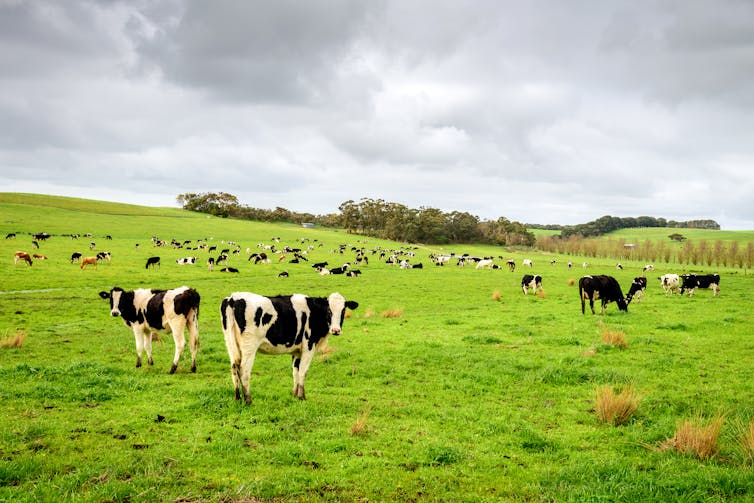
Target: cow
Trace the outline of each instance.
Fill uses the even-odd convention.
[[[126,326],[132,328],[135,338],[137,355],[136,368],[142,367],[142,351],[147,351],[148,365],[153,365],[151,345],[153,332],[171,330],[175,344],[175,352],[170,374],[175,373],[182,353],[186,344],[184,330],[188,327],[192,359],[191,372],[196,372],[196,356],[199,346],[198,318],[200,302],[200,296],[197,291],[186,286],[170,290],[142,289],[126,291],[116,286],[108,292],[103,291],[99,293],[101,298],[110,300],[111,316],[122,318]]]
[[[221,301],[221,312],[223,332],[231,364],[230,369],[236,400],[241,400],[241,391],[247,405],[252,403],[249,382],[254,360],[258,351],[264,354],[292,354],[293,396],[303,400],[305,396],[305,380],[308,369],[317,351],[326,347],[329,335],[340,335],[346,308],[353,310],[359,306],[356,301],[347,301],[340,293],[333,293],[328,297],[308,297],[302,294],[286,296],[267,297],[249,292],[235,292]]]
[[[289,277],[289,273],[286,271],[282,271],[276,276],[279,278],[285,278]]]
[[[524,295],[528,295],[528,289],[531,289],[534,294],[538,290],[542,290],[542,277],[539,275],[531,275],[527,274],[522,277],[521,285]]]
[[[144,269],[148,269],[151,264],[152,268],[156,267],[154,266],[160,267],[160,257],[156,256],[154,256],[148,258]]]
[[[588,299],[593,314],[595,314],[594,307],[594,301],[600,299],[602,308],[600,314],[605,314],[607,303],[615,301],[620,311],[627,311],[627,302],[616,279],[610,276],[604,275],[595,275],[593,276],[584,276],[579,279],[579,288],[582,314],[585,314],[585,301]]]
[[[720,278],[719,274],[696,275],[697,274],[684,274],[680,277],[682,278],[682,283],[680,292],[683,296],[684,291],[688,290],[687,296],[692,297],[696,288],[709,289],[713,290],[713,296],[718,296],[720,292],[719,284],[720,282]]]
[[[220,268],[220,272],[233,273],[239,273],[239,271],[237,268],[231,267],[225,267],[221,269]]]
[[[515,270],[516,265],[514,260],[512,259],[505,260],[508,267],[511,272],[514,272]]]
[[[667,293],[673,294],[678,292],[680,287],[680,277],[676,274],[666,274],[659,277],[658,278],[664,291],[667,297]]]
[[[82,257],[80,263],[80,269],[84,270],[83,269],[84,267],[88,265],[93,265],[96,270],[97,268],[97,259],[96,255],[91,257]]]
[[[645,290],[647,285],[647,279],[643,276],[634,278],[629,288],[626,298],[626,303],[629,304],[636,296],[637,302],[641,302]]]
[[[643,272],[645,272],[649,270],[652,271],[654,270],[654,265],[652,264],[646,264],[643,268]]]
[[[485,268],[492,268],[493,264],[493,259],[482,259],[477,262],[475,269]]]
[[[176,259],[176,263],[180,265],[192,264],[196,264],[197,257],[183,257],[185,258]]]
[[[531,260],[529,259],[523,259],[522,261],[522,265],[525,266],[533,267],[533,264]]]
[[[5,238],[6,240],[9,239],[15,239],[16,237],[16,233],[8,233]]]
[[[72,263],[80,261],[81,257],[82,257],[82,253],[78,252],[74,252],[71,256],[70,262]]]
[[[29,253],[21,251],[16,251],[14,254],[14,264],[16,264],[20,261],[23,261],[31,267],[33,263],[31,255]]]
[[[97,253],[96,258],[99,261],[106,260],[109,264],[111,261],[111,255],[109,251],[103,251]]]
[[[213,257],[209,257],[207,262],[208,270],[210,271],[214,271],[215,260]]]
[[[617,263],[616,265],[616,269],[621,270],[623,269],[623,265],[621,263]]]
[[[32,255],[34,259],[43,260],[47,260],[47,256],[40,254],[36,253]]]

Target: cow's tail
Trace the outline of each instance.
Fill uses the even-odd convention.
[[[221,314],[224,337],[231,360],[240,362],[241,357],[240,336],[240,330],[235,315],[235,300],[231,297],[226,297],[221,304]]]

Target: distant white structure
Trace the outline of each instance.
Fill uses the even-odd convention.
[[[303,228],[313,228],[315,225],[316,224],[312,223],[305,222],[301,224]]]

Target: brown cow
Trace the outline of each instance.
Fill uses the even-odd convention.
[[[43,260],[47,260],[47,258],[46,256],[41,254],[36,254],[36,253],[32,256],[36,259]]]
[[[97,259],[96,255],[91,257],[82,257],[81,260],[80,269],[82,269],[87,265],[93,265],[96,270],[97,266]]]
[[[14,255],[14,264],[18,264],[19,260],[25,261],[30,267],[33,264],[32,259],[30,255],[26,252],[20,251],[16,251]]]

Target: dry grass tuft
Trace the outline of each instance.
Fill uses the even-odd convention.
[[[686,455],[692,455],[700,459],[707,459],[715,455],[718,450],[717,444],[721,428],[725,420],[725,415],[718,415],[705,424],[701,419],[694,421],[679,421],[675,434],[672,438],[666,440],[659,448],[660,452],[671,449]]]
[[[545,298],[545,294],[544,290],[541,289],[537,291],[537,297],[543,299]]]
[[[500,301],[501,297],[501,293],[499,290],[495,290],[492,294],[492,300],[495,301]]]
[[[352,424],[350,430],[352,436],[365,436],[369,429],[367,422],[369,416],[371,412],[371,407],[367,407],[367,408],[357,415],[356,421]]]
[[[328,343],[321,347],[317,349],[317,358],[319,362],[327,361],[329,358],[336,350]]]
[[[13,336],[9,337],[3,337],[0,341],[0,348],[19,348],[23,346],[23,343],[26,336],[25,332],[16,332]]]
[[[595,410],[600,421],[611,425],[618,426],[628,423],[639,405],[640,399],[632,383],[631,385],[616,394],[611,386],[602,386],[596,389],[596,406]]]
[[[587,357],[591,357],[595,356],[596,352],[596,350],[595,346],[592,346],[582,353],[583,356]]]
[[[741,433],[739,438],[740,444],[742,450],[744,455],[747,459],[750,464],[754,461],[754,421],[750,421],[747,426],[743,426],[741,429]]]
[[[401,317],[403,313],[403,309],[401,308],[396,308],[388,310],[382,312],[381,315],[384,318],[397,318]]]
[[[373,317],[376,314],[374,309],[373,308],[369,308],[364,312],[363,316],[365,319]]]
[[[572,278],[568,280],[568,285],[570,286],[574,286],[575,284],[575,279]]]
[[[603,344],[614,346],[620,349],[626,349],[628,346],[625,333],[619,330],[618,331],[614,331],[606,329],[603,329],[602,334],[602,340]]]

